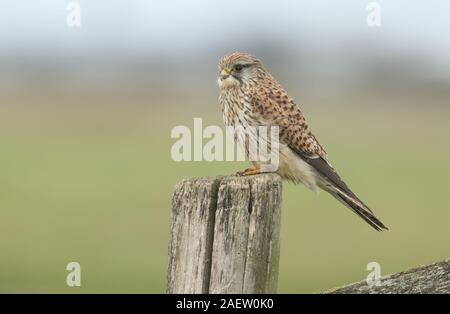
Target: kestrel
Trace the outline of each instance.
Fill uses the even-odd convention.
[[[251,126],[257,127],[262,126],[278,126],[279,132],[279,165],[275,172],[279,174],[283,179],[287,179],[295,183],[302,183],[312,190],[317,190],[317,186],[329,193],[378,231],[388,228],[376,218],[370,208],[357,197],[343,181],[328,161],[325,151],[311,131],[300,108],[281,86],[265,68],[259,59],[247,53],[234,52],[223,56],[219,63],[219,75],[218,82],[220,89],[220,95],[219,99],[222,110],[225,125],[233,127],[242,126],[246,127]],[[245,176],[274,171],[269,169],[265,163],[252,161],[254,166],[239,173]]]

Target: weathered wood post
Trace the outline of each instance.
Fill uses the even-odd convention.
[[[172,201],[172,215],[169,248],[169,262],[167,280],[167,293],[276,293],[280,248],[280,230],[282,186],[280,178],[275,173],[255,176],[243,177],[235,176],[184,180],[176,185]]]

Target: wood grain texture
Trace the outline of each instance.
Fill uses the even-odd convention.
[[[209,284],[214,221],[216,207],[217,193],[220,180],[216,178],[199,178],[201,179],[185,180],[176,185],[172,200],[172,217],[170,233],[168,270],[167,281],[167,293],[208,293]]]
[[[389,275],[381,278],[381,286],[377,286],[369,287],[365,281],[353,284],[332,290],[326,293],[343,294],[450,294],[450,259],[447,260],[411,269],[410,270]]]
[[[185,180],[178,184],[173,195],[171,233],[169,246],[168,293],[276,293],[280,245],[281,202],[282,186],[280,178],[275,173],[255,176],[245,177],[230,176],[226,177]]]

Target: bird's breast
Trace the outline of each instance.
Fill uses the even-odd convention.
[[[245,127],[252,126],[259,126],[263,124],[259,121],[258,116],[254,111],[254,109],[248,97],[243,92],[239,90],[233,91],[225,91],[221,93],[220,98],[220,103],[222,107],[223,119],[225,126],[241,126]]]

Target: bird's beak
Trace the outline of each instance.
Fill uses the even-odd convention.
[[[227,67],[225,67],[225,69],[224,67],[220,73],[220,79],[223,80],[227,79],[231,74],[231,69]]]

